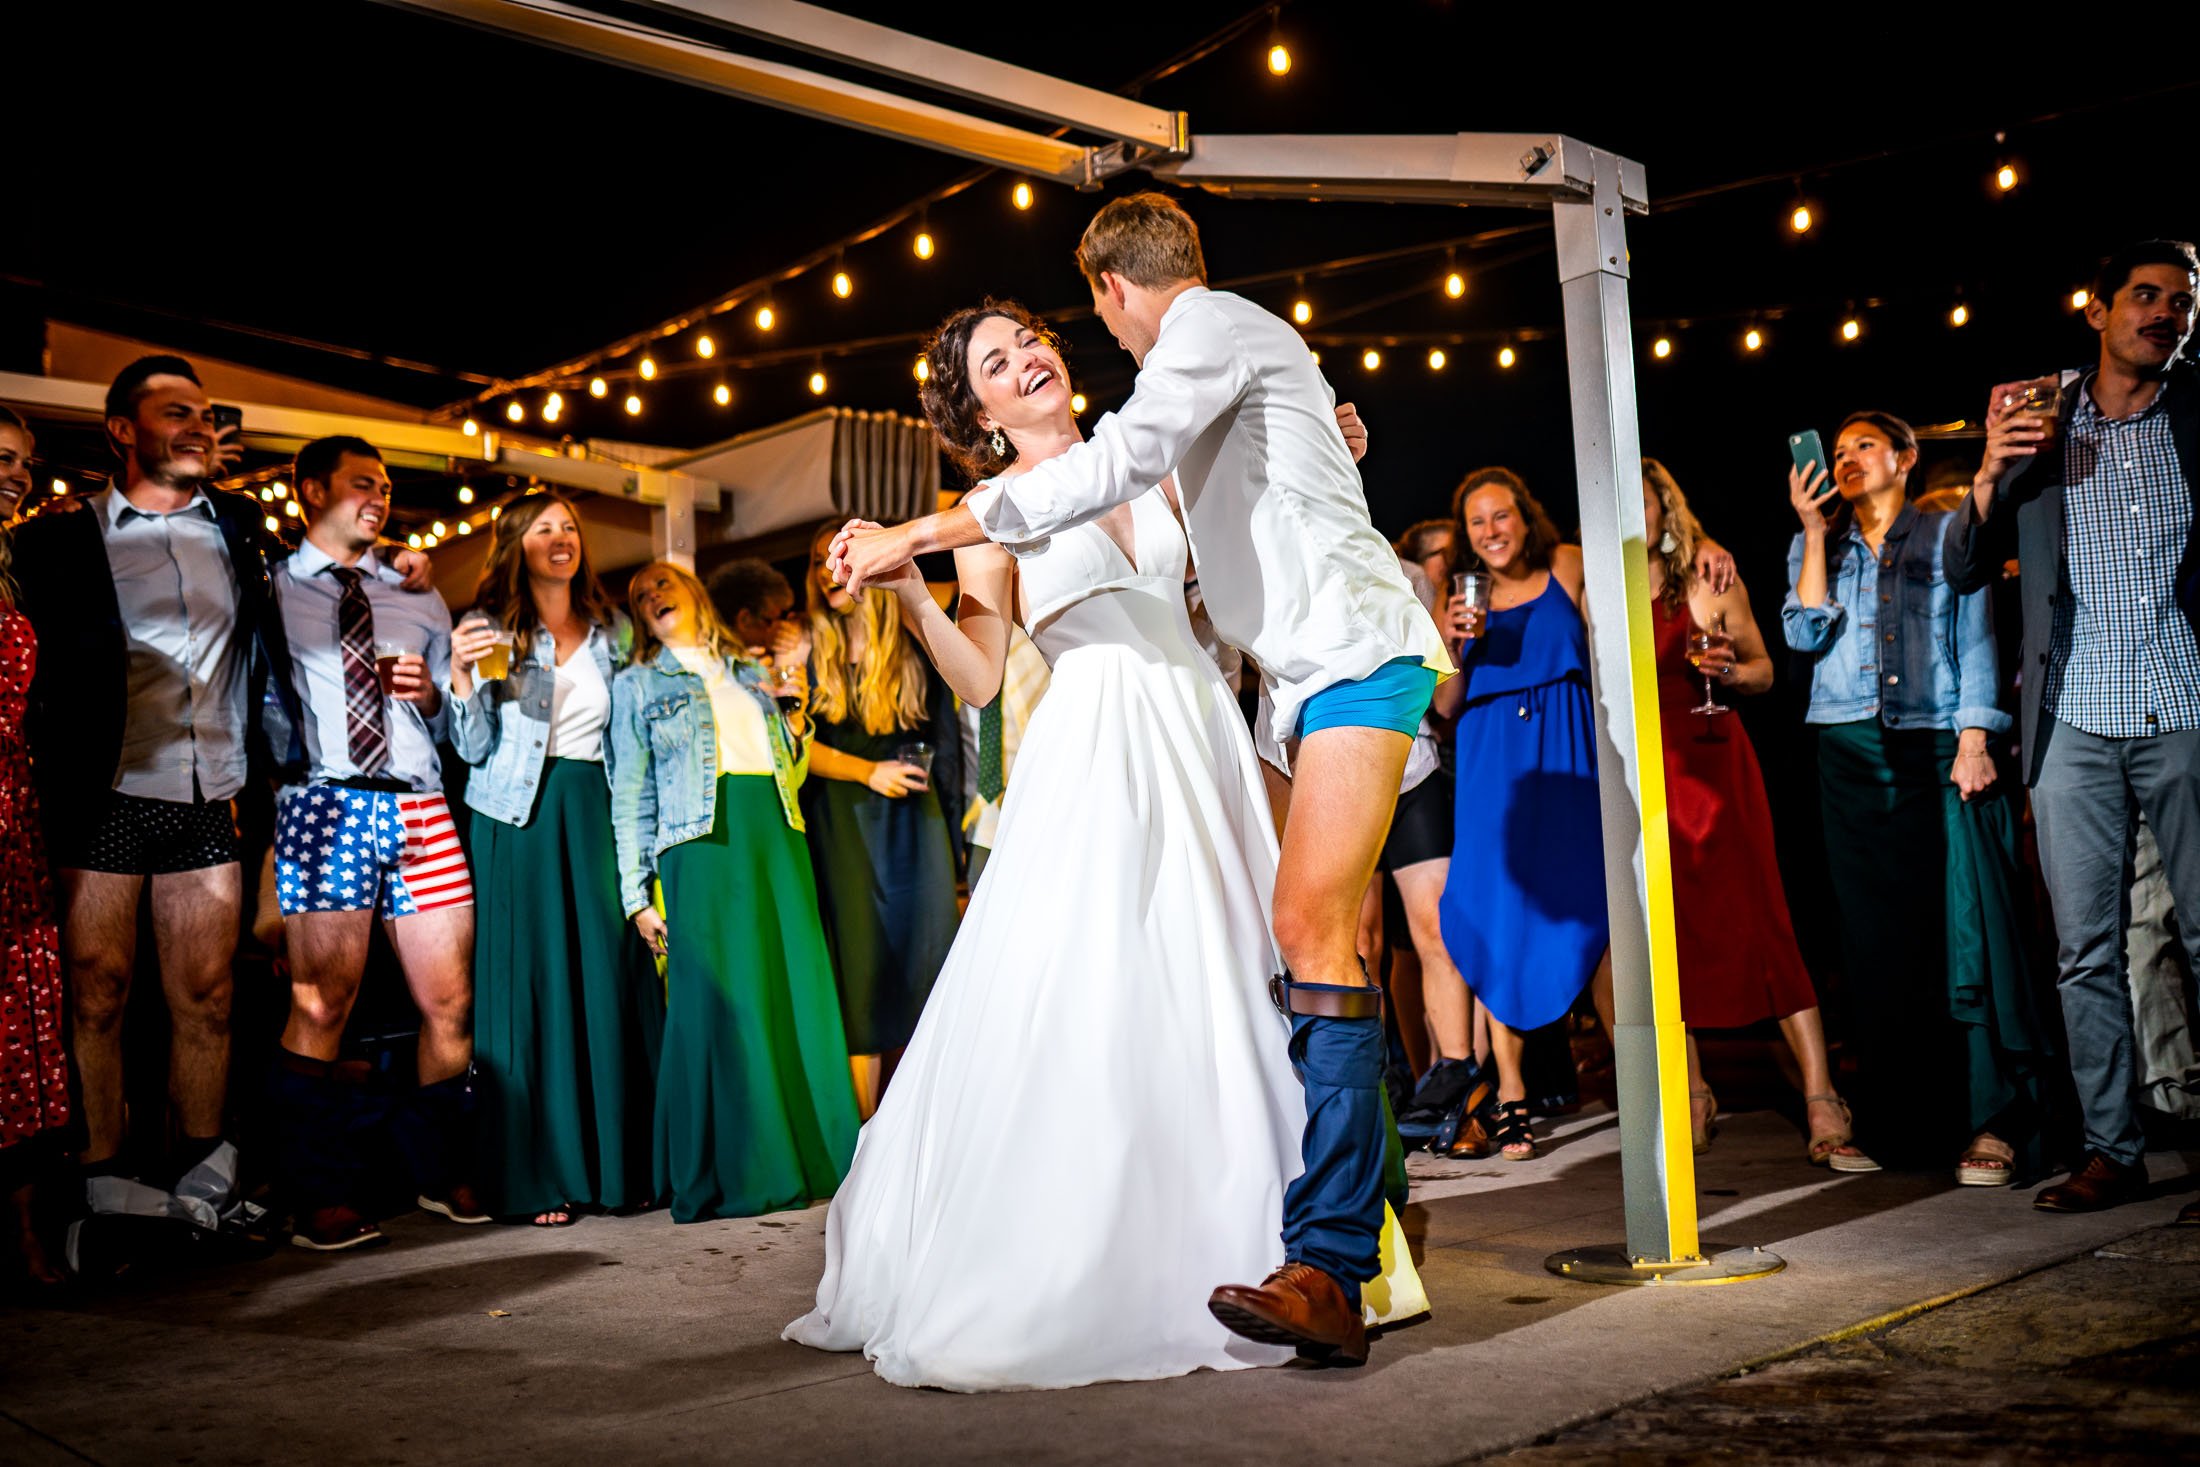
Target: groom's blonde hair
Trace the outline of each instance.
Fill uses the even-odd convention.
[[[1104,271],[1142,287],[1156,291],[1187,280],[1205,285],[1207,274],[1196,224],[1173,198],[1157,191],[1146,191],[1109,201],[1094,217],[1083,234],[1076,253],[1079,268],[1090,285],[1097,286]]]

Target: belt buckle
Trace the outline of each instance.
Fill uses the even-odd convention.
[[[1288,1017],[1291,1011],[1288,1002],[1288,982],[1282,974],[1272,975],[1268,983],[1268,993],[1272,1002],[1278,1011]]]

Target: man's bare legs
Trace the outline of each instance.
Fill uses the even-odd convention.
[[[241,866],[233,862],[196,871],[156,875],[150,878],[152,922],[157,956],[172,1026],[169,1090],[182,1135],[189,1140],[204,1141],[220,1136],[229,1075],[233,966],[242,908]]]
[[[1372,981],[1359,965],[1355,944],[1360,906],[1387,834],[1411,741],[1410,736],[1382,729],[1344,726],[1321,729],[1302,740],[1291,782],[1275,891],[1275,937],[1294,982],[1361,987]]]
[[[472,1058],[470,961],[473,932],[473,908],[461,905],[387,920],[386,927],[421,1020],[417,1054],[418,1081],[424,1086],[464,1073]],[[374,917],[370,910],[294,914],[286,920],[286,944],[291,962],[293,1002],[283,1037],[284,1048],[307,1058],[334,1063],[365,972]]]
[[[338,1060],[343,1032],[356,999],[367,961],[374,915],[371,910],[293,914],[285,919],[285,940],[291,972],[292,1004],[282,1039],[283,1048],[296,1055],[330,1064]]]
[[[121,1151],[126,1129],[121,1030],[136,959],[138,904],[146,877],[64,868],[60,869],[62,946],[70,993],[72,1056],[77,1070],[87,1137],[81,1161],[89,1167],[110,1161]]]

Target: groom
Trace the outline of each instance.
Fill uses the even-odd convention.
[[[1015,552],[1098,517],[1175,473],[1207,611],[1221,639],[1245,651],[1263,671],[1276,745],[1296,752],[1274,897],[1274,935],[1288,970],[1273,987],[1292,1024],[1291,1057],[1307,1093],[1302,1174],[1285,1195],[1285,1264],[1260,1285],[1223,1285],[1209,1299],[1215,1317],[1246,1338],[1296,1346],[1303,1357],[1359,1365],[1367,1356],[1359,1290],[1379,1273],[1384,1142],[1381,999],[1355,955],[1356,918],[1390,822],[1408,751],[1438,679],[1453,670],[1439,633],[1369,519],[1361,482],[1333,413],[1334,396],[1294,328],[1238,295],[1209,290],[1196,225],[1170,197],[1150,191],[1111,201],[1090,222],[1076,253],[1100,317],[1141,368],[1131,400],[1095,425],[1091,439],[1019,475],[985,483],[948,512],[887,529],[852,523],[835,538],[828,568],[855,590],[923,554],[994,540]]]

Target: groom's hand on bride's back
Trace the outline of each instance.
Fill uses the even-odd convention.
[[[1368,448],[1368,431],[1356,408],[1356,404],[1349,402],[1338,405],[1335,409],[1337,422],[1352,458],[1356,464],[1364,458]]]

